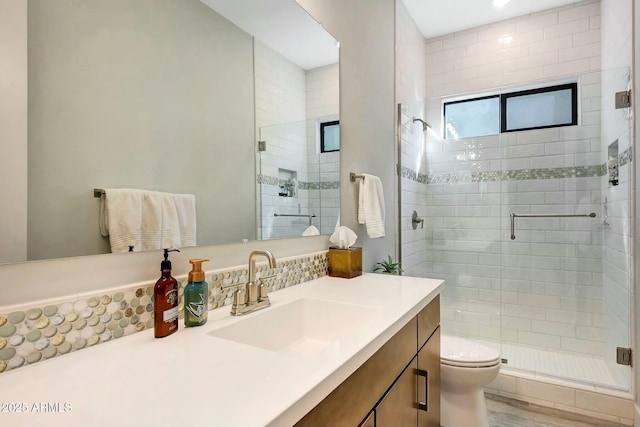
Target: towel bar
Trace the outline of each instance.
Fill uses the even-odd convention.
[[[105,190],[103,189],[98,188],[94,188],[93,192],[94,196],[94,198],[100,198],[105,192]]]
[[[307,217],[314,218],[317,216],[314,214],[282,214],[274,213],[274,217]]]
[[[274,217],[308,217],[309,222],[309,226],[313,225],[312,224],[312,218],[314,218],[317,216],[314,214],[282,214],[274,213]]]
[[[356,175],[355,173],[351,172],[350,175],[350,181],[355,183],[356,179],[364,179],[364,176],[362,175]]]
[[[515,240],[515,217],[530,218],[558,218],[581,217],[587,217],[596,218],[596,213],[592,212],[588,214],[518,214],[512,213],[510,214],[511,222],[511,240]]]

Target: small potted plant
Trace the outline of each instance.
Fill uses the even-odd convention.
[[[398,275],[404,271],[400,266],[400,262],[394,262],[391,256],[389,254],[388,260],[384,260],[376,263],[376,266],[373,271],[376,272],[380,271],[384,274],[389,274]]]

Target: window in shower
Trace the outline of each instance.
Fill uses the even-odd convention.
[[[564,84],[460,100],[451,101],[443,103],[444,135],[445,139],[457,139],[499,134],[509,132],[575,125],[578,125],[577,83]]]
[[[455,139],[500,134],[500,99],[499,95],[490,96],[449,102],[444,102],[444,126],[445,139]]]
[[[574,125],[578,125],[577,98],[577,83],[567,84],[504,94],[501,96],[502,132],[508,132]],[[537,112],[531,115],[533,111]]]
[[[323,153],[327,152],[340,151],[340,128],[339,121],[335,121],[321,122],[320,125],[321,151]]]

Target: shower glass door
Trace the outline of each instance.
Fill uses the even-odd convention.
[[[507,361],[504,368],[620,390],[630,390],[630,367],[616,364],[616,347],[630,347],[631,303],[631,113],[629,108],[615,109],[615,93],[630,89],[628,68],[579,75],[568,83],[577,83],[577,125],[525,130],[473,137],[455,137],[456,126],[444,125],[443,107],[447,99],[430,99],[423,105],[400,105],[399,112],[401,175],[401,256],[406,275],[446,279],[442,296],[442,333],[472,338],[498,349]],[[530,105],[526,121],[533,122],[550,111]],[[423,118],[431,127],[424,131],[414,117]],[[413,211],[425,221],[416,226],[412,219]]]
[[[502,213],[501,269],[502,273],[502,355],[508,359],[507,367],[549,376],[624,390],[630,389],[630,367],[616,364],[616,347],[630,347],[630,207],[631,193],[630,154],[631,128],[629,108],[615,109],[615,92],[628,90],[629,69],[619,69],[581,75],[577,80],[579,115],[578,125],[501,134],[501,171],[507,177],[501,181]],[[545,114],[541,109],[533,108],[531,114]]]

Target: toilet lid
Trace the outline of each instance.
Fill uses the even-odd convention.
[[[441,362],[444,364],[457,366],[480,367],[492,366],[500,363],[500,356],[499,352],[482,344],[467,339],[456,337],[443,335],[441,338]]]

